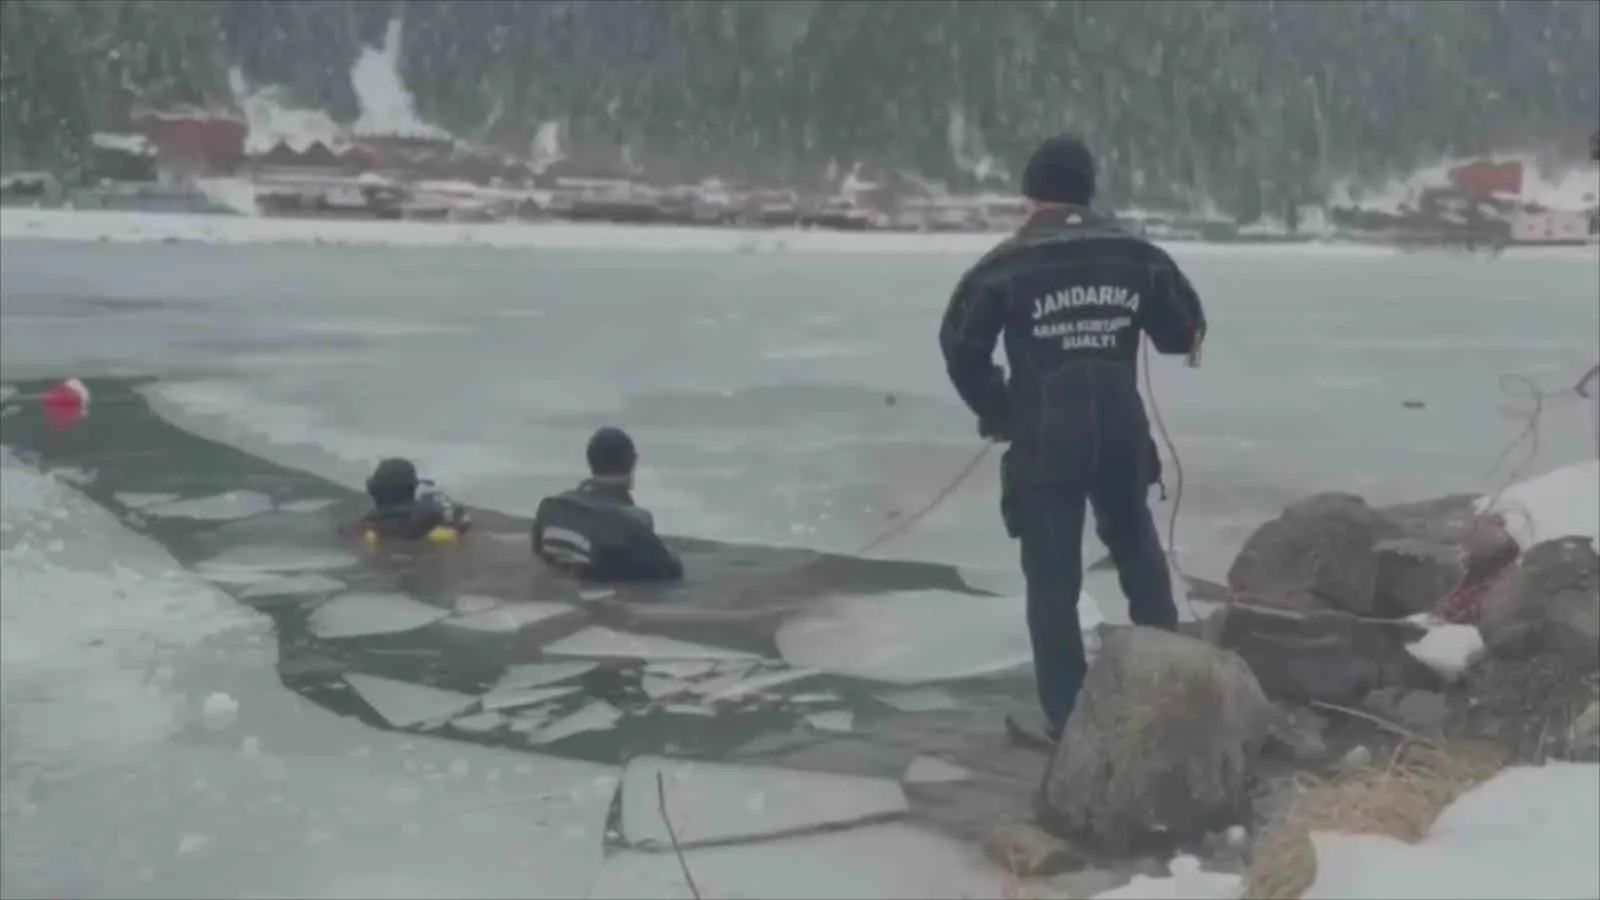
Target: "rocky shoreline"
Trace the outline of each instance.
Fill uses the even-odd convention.
[[[1029,823],[1005,822],[985,841],[992,859],[1016,873],[1023,896],[1089,896],[1138,874],[1162,876],[1172,854],[1193,855],[1208,872],[1241,874],[1251,865],[1253,843],[1284,816],[1307,777],[1321,781],[1395,760],[1404,745],[1439,747],[1471,744],[1509,765],[1564,760],[1600,762],[1600,558],[1589,535],[1556,537],[1521,546],[1494,512],[1480,514],[1478,498],[1463,495],[1379,508],[1351,494],[1323,493],[1297,501],[1252,533],[1229,571],[1227,585],[1191,582],[1193,595],[1227,603],[1179,637],[1129,628],[1105,628],[1079,710],[1045,772],[1039,816]]]

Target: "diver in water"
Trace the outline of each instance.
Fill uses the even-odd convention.
[[[426,540],[433,543],[452,543],[467,532],[471,524],[470,513],[428,481],[419,479],[415,465],[410,460],[390,457],[380,462],[365,484],[374,507],[356,524],[369,546],[385,541],[413,541]]]
[[[584,578],[600,581],[661,581],[681,579],[684,567],[656,533],[650,512],[634,504],[631,493],[638,454],[630,437],[620,429],[608,427],[599,429],[590,439],[586,451],[591,477],[574,489],[542,500],[532,526],[532,549],[543,561]]]
[[[980,260],[958,283],[944,316],[939,338],[951,382],[977,418],[980,436],[1009,444],[1001,464],[1001,513],[1009,535],[1019,540],[1037,688],[1052,739],[1059,736],[1076,702],[1087,667],[1077,608],[1082,582],[1081,544],[1087,506],[1093,506],[1098,534],[1111,554],[1134,624],[1175,629],[1177,616],[1167,562],[1147,499],[1149,488],[1159,481],[1159,459],[1136,380],[1140,338],[1147,333],[1161,354],[1184,355],[1196,366],[1206,324],[1199,297],[1168,253],[1090,210],[1096,184],[1095,161],[1082,141],[1064,134],[1042,144],[1028,161],[1021,184],[1031,212],[1019,231]],[[1002,334],[1011,377],[992,360]]]

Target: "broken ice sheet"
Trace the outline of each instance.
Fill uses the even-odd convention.
[[[181,518],[206,521],[224,521],[245,518],[269,511],[274,507],[271,497],[255,491],[240,490],[204,497],[173,501],[148,506],[141,509],[146,515],[163,518]]]
[[[323,639],[345,638],[404,632],[420,628],[445,617],[446,611],[417,601],[405,595],[396,593],[363,593],[341,595],[321,605],[310,616],[308,627],[312,634]]]
[[[922,688],[889,692],[877,695],[878,700],[902,712],[913,713],[947,710],[955,708],[956,702],[950,694],[940,688]]]
[[[357,673],[351,673],[344,676],[345,681],[368,705],[393,727],[402,728],[451,717],[470,707],[479,699],[475,696],[387,678]]]
[[[360,560],[352,554],[341,551],[312,549],[288,546],[253,544],[231,548],[200,563],[199,568],[207,570],[241,570],[274,573],[328,571],[348,568],[357,564]]]
[[[130,509],[138,510],[149,506],[171,502],[178,499],[180,495],[169,493],[154,493],[120,492],[113,495],[114,499],[119,503]]]
[[[544,655],[651,660],[752,660],[760,658],[748,653],[686,642],[658,636],[630,634],[602,626],[592,626],[547,646],[543,650]]]
[[[933,756],[918,756],[910,762],[902,776],[902,782],[910,784],[950,783],[970,780],[971,772],[964,768]]]
[[[451,728],[470,733],[483,733],[492,731],[507,724],[510,720],[499,712],[488,711],[452,719],[449,724]]]
[[[688,692],[702,697],[706,703],[724,702],[763,692],[778,686],[820,674],[814,670],[797,668],[783,668],[752,677],[748,672],[738,672],[724,678],[715,679],[690,686]]]
[[[535,744],[549,744],[584,732],[611,729],[622,717],[622,712],[605,701],[595,701],[565,717],[550,723],[529,736],[529,742]]]
[[[657,774],[663,775],[668,812],[680,846],[761,838],[900,815],[910,811],[906,797],[898,782],[885,779],[759,766],[687,761],[647,756],[633,758],[624,772],[621,798],[623,839],[632,846],[660,849],[671,844],[658,803]]]
[[[1027,665],[1032,658],[1022,598],[976,596],[938,590],[922,590],[870,596],[834,598],[817,605],[782,623],[775,638],[781,655],[791,665],[886,682],[908,684],[973,677]]]
[[[304,574],[306,575],[275,576],[270,580],[257,582],[246,587],[238,596],[244,600],[262,600],[333,593],[344,589],[344,583],[320,574]]]
[[[846,710],[836,710],[810,714],[805,717],[806,722],[812,727],[821,731],[840,733],[847,733],[853,731],[853,713]]]
[[[292,501],[280,504],[275,508],[280,512],[298,514],[314,513],[334,505],[339,501],[333,499],[321,498]]]
[[[692,874],[701,896],[831,900],[870,897],[903,898],[918,897],[933,900],[1003,896],[1006,877],[970,845],[905,823],[887,823],[750,844],[700,848],[685,852],[684,864]],[[693,897],[676,856],[671,853],[625,851],[607,855],[589,896],[634,900],[689,900]],[[670,806],[676,828],[679,814]]]
[[[578,684],[549,688],[518,688],[492,692],[482,698],[482,705],[485,710],[494,711],[534,706],[572,694],[581,689]]]
[[[578,614],[574,608],[565,604],[535,601],[520,601],[473,613],[452,617],[444,623],[450,626],[483,632],[502,633],[514,632],[541,621],[565,614],[569,615]]]
[[[691,679],[711,672],[717,668],[717,662],[713,660],[681,660],[677,661],[655,661],[647,663],[644,667],[644,672],[648,675],[657,675],[667,677],[683,679]]]
[[[492,692],[505,691],[520,688],[533,688],[578,677],[598,668],[598,663],[559,661],[521,664],[509,667],[492,688]]]

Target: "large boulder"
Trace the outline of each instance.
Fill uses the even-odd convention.
[[[1045,775],[1041,800],[1051,825],[1112,852],[1126,852],[1148,838],[1180,839],[1244,821],[1249,805],[1248,787],[1257,759],[1278,714],[1245,663],[1234,654],[1191,637],[1149,628],[1126,628],[1108,634],[1088,673],[1082,692]]]
[[[1592,671],[1600,667],[1600,558],[1593,541],[1585,537],[1568,537],[1537,544],[1524,555],[1522,563],[1522,606],[1535,612],[1542,622],[1541,645],[1546,652],[1557,654],[1582,671]]]
[[[1600,557],[1587,537],[1569,537],[1539,543],[1523,554],[1519,564],[1506,570],[1483,594],[1478,604],[1478,626],[1489,652],[1501,658],[1553,653],[1581,672],[1600,668]]]
[[[1399,528],[1353,494],[1323,492],[1293,503],[1279,517],[1262,525],[1249,537],[1228,571],[1228,585],[1235,595],[1253,604],[1303,611],[1333,607],[1361,615],[1373,615],[1376,611],[1379,560],[1374,547],[1383,539],[1401,536]]]
[[[1345,704],[1358,700],[1372,690],[1389,685],[1432,687],[1438,680],[1404,648],[1426,635],[1426,628],[1408,621],[1361,618],[1336,610],[1301,612],[1237,603],[1224,607],[1205,621],[1205,633],[1210,641],[1244,659],[1267,694],[1276,699],[1293,703],[1325,702]]]
[[[1385,617],[1400,618],[1429,611],[1458,584],[1465,570],[1462,551],[1456,546],[1418,537],[1399,537],[1380,540],[1374,547],[1377,565],[1374,606],[1377,614]]]

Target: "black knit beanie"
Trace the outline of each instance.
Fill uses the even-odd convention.
[[[1047,140],[1038,147],[1028,161],[1022,177],[1022,192],[1025,197],[1038,202],[1072,204],[1086,206],[1093,200],[1096,184],[1096,170],[1094,158],[1082,140],[1070,134],[1063,134]]]
[[[387,507],[403,504],[413,500],[419,480],[415,466],[411,461],[401,458],[390,458],[382,460],[367,481],[366,485],[369,495],[378,507]]]
[[[633,441],[623,430],[613,427],[603,427],[595,432],[588,443],[586,454],[592,475],[599,477],[625,475],[632,472],[637,460],[637,452]]]

